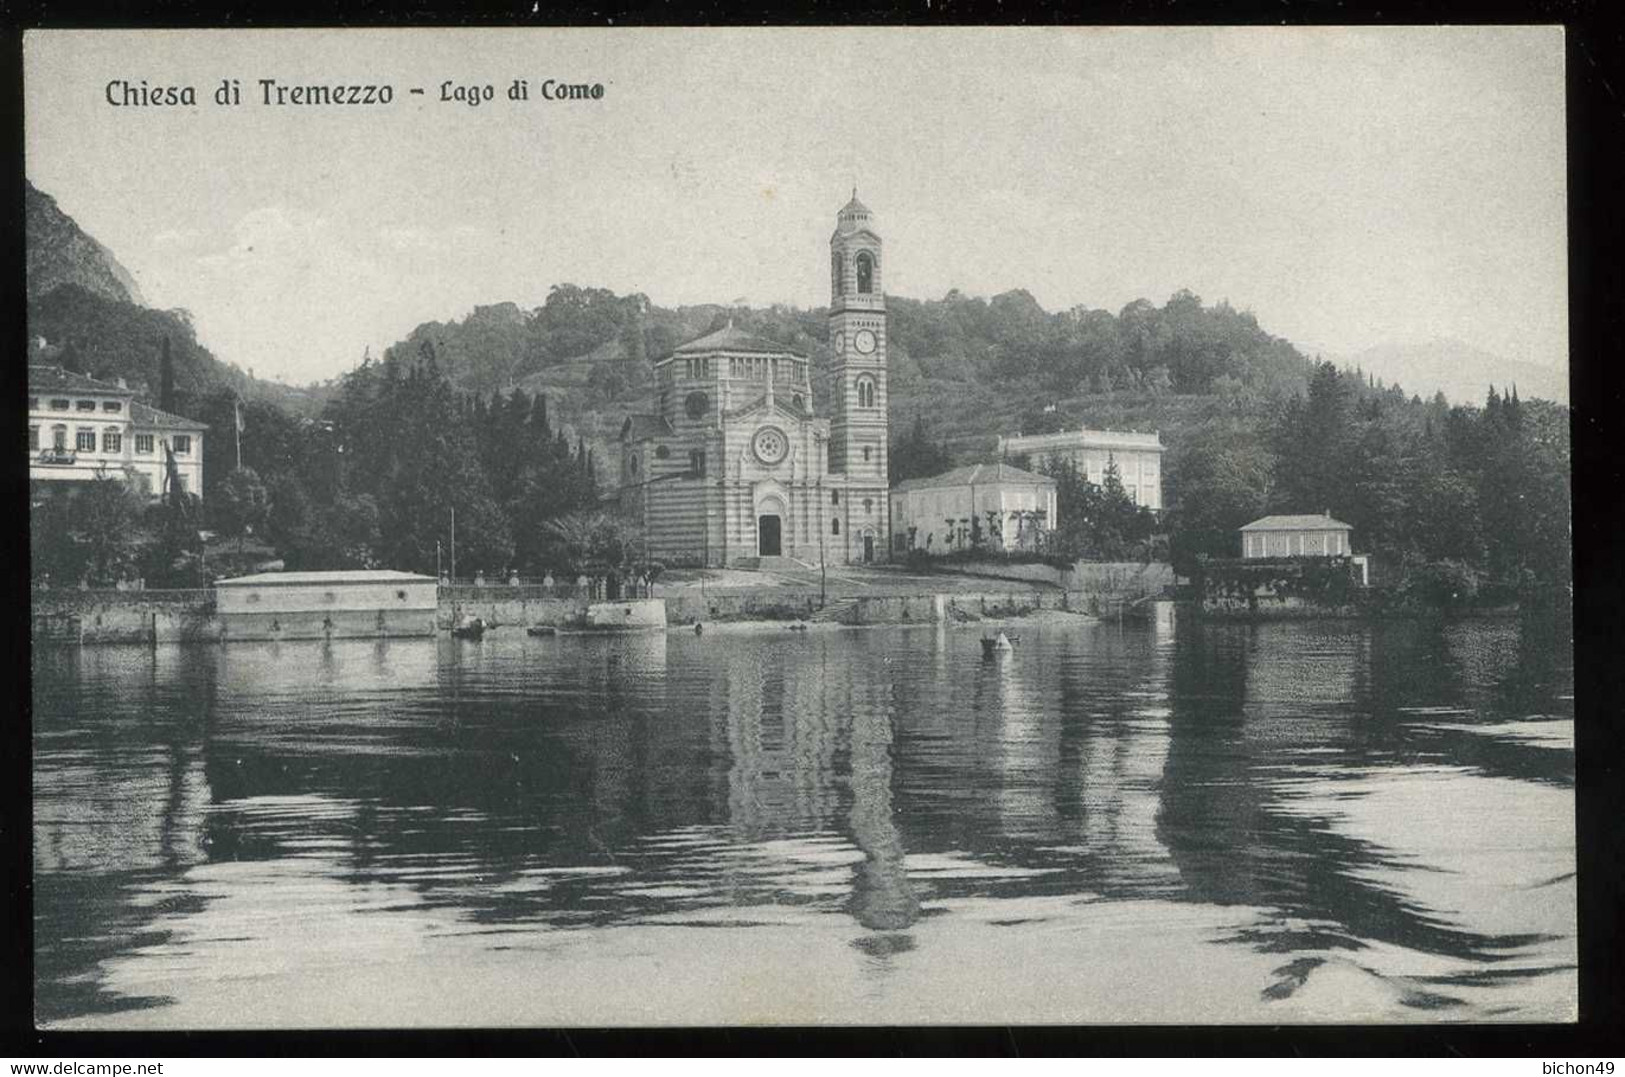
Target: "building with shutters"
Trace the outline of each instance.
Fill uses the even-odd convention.
[[[1097,486],[1103,484],[1107,465],[1115,464],[1126,493],[1135,504],[1158,511],[1163,508],[1161,477],[1164,448],[1159,433],[1084,429],[1050,434],[1006,437],[999,440],[999,452],[1006,460],[1025,456],[1034,468],[1041,468],[1047,460],[1060,459],[1070,461],[1081,476]]]
[[[917,550],[936,556],[977,548],[1010,552],[1039,550],[1047,533],[1057,525],[1057,483],[1052,479],[1004,464],[978,464],[954,469],[936,476],[906,480],[892,491],[894,551],[900,553]]]
[[[155,500],[167,494],[170,474],[167,462],[172,453],[181,491],[201,496],[203,487],[203,438],[207,424],[163,411],[136,399],[137,393],[120,381],[105,381],[65,370],[57,365],[30,364],[28,368],[28,468],[32,498],[72,491],[76,485],[107,477],[126,480],[138,491]]]

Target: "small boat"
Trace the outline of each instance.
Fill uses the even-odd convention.
[[[451,634],[454,638],[467,639],[481,639],[488,626],[481,617],[468,618],[464,617],[458,620],[451,628]]]
[[[1011,652],[1014,648],[1011,639],[1001,632],[995,637],[982,637],[980,641],[982,646],[984,657],[991,657],[997,653]]]
[[[549,625],[534,625],[527,628],[527,634],[534,637],[539,637],[552,636],[557,634],[557,627]]]
[[[799,631],[804,632],[808,630],[808,626],[806,622],[802,622],[798,621],[789,625],[788,628],[791,631]]]

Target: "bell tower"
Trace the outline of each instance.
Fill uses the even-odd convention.
[[[845,476],[846,557],[850,560],[884,560],[889,548],[887,334],[882,245],[872,212],[858,199],[855,187],[850,202],[840,210],[831,243],[831,294],[829,329],[833,360],[829,377],[830,434],[828,467],[833,475]]]
[[[875,480],[884,488],[887,480],[887,345],[885,299],[882,283],[882,241],[875,229],[874,214],[857,198],[855,188],[851,200],[838,214],[836,230],[831,239],[832,293],[829,318],[830,343],[834,356],[831,372],[831,471],[847,474],[853,482]]]

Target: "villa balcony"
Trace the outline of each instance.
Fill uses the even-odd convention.
[[[77,460],[77,454],[76,450],[48,448],[38,452],[33,461],[36,465],[45,466],[64,466],[69,467],[76,466]]]

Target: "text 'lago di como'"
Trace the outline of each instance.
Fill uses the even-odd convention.
[[[112,107],[147,108],[196,108],[205,103],[228,108],[250,104],[287,107],[383,107],[411,97],[470,107],[488,105],[501,100],[522,103],[534,100],[549,102],[587,102],[603,100],[607,90],[602,82],[549,78],[541,79],[515,78],[506,84],[468,80],[445,79],[427,87],[410,85],[399,92],[394,84],[358,82],[289,83],[271,77],[248,80],[226,78],[201,96],[197,87],[190,85],[153,85],[142,79],[111,79],[103,87],[105,102]]]

